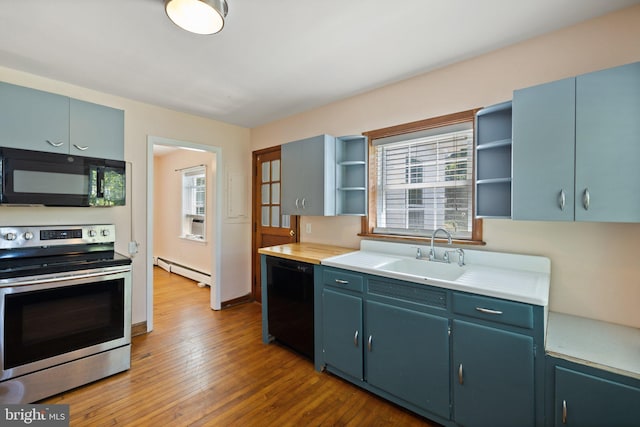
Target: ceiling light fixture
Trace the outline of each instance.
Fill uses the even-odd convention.
[[[198,34],[214,34],[222,30],[228,10],[227,4],[225,0],[165,0],[165,10],[169,18],[178,26],[187,31]]]

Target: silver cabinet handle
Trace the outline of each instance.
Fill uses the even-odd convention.
[[[567,420],[567,404],[566,400],[563,400],[562,407],[562,423],[565,424],[566,424]]]
[[[73,144],[73,146],[77,149],[81,151],[84,151],[88,149],[90,147],[88,146],[80,146],[76,144]]]
[[[299,200],[297,197],[295,200],[295,205],[296,209],[299,209]]]
[[[560,192],[559,197],[559,201],[558,199],[560,210],[563,211],[564,211],[566,199],[564,190],[562,189]]]
[[[590,201],[590,196],[588,188],[584,190],[583,197],[583,206],[585,210],[587,210],[589,209]]]
[[[343,284],[344,285],[349,284],[349,281],[340,279],[335,279],[335,282],[339,284]]]
[[[302,201],[302,208],[303,210],[306,209],[306,198],[303,198]]]
[[[356,330],[354,336],[354,343],[355,347],[358,347],[358,338],[359,334],[358,330]]]
[[[372,350],[372,335],[370,335],[368,339],[367,347],[369,352],[373,351]]]
[[[59,147],[63,145],[65,143],[61,142],[58,142],[56,143],[49,140],[46,140],[47,143],[54,147]]]
[[[476,307],[476,310],[483,313],[487,314],[498,315],[502,315],[503,313],[502,311],[489,309],[480,307]]]
[[[463,385],[464,384],[463,373],[463,367],[462,363],[460,363],[458,371],[458,378],[459,384]]]

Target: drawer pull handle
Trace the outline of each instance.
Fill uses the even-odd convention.
[[[372,350],[372,335],[370,335],[368,339],[368,342],[367,347],[369,352],[373,351]]]
[[[335,278],[335,282],[339,284],[345,285],[349,284],[349,281],[348,280],[336,279]]]
[[[358,347],[358,338],[359,334],[358,330],[356,330],[354,336],[354,343],[355,347]]]
[[[503,313],[502,311],[484,308],[480,307],[476,307],[476,310],[480,312],[485,314],[498,315],[502,315]]]
[[[82,146],[75,144],[73,144],[75,148],[81,151],[85,151],[86,150],[90,147],[88,146]]]
[[[463,373],[463,367],[462,362],[459,366],[458,373],[458,378],[459,384],[463,385],[464,384]]]
[[[47,143],[54,147],[59,147],[63,145],[63,142],[53,142],[49,140],[46,140]]]
[[[566,400],[563,400],[562,407],[562,423],[565,424],[566,424],[567,420],[567,404]]]

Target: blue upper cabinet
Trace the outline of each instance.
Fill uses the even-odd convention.
[[[69,154],[120,160],[124,160],[124,111],[75,99],[70,99],[70,124],[69,131],[70,139]]]
[[[0,146],[24,149],[62,153],[69,153],[69,98],[51,93],[0,82]]]
[[[640,62],[520,90],[514,92],[513,113],[513,219],[618,222],[640,222],[640,168],[636,167],[640,152]]]
[[[512,181],[513,219],[520,220],[541,220],[574,221],[574,160],[575,138],[575,77],[562,80],[520,90],[514,92],[512,117],[513,123],[513,177]]]
[[[281,150],[282,171],[281,175],[282,210],[285,215],[332,216],[336,214],[335,203],[335,138],[329,135],[320,135],[318,136],[283,144]]]
[[[124,111],[63,96],[33,89],[0,82],[0,146],[118,160],[124,160]]]
[[[576,194],[577,199],[575,217],[577,221],[640,222],[640,168],[638,164],[640,157],[640,62],[623,66],[578,76],[576,82]]]

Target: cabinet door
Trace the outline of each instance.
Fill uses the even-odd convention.
[[[124,160],[124,111],[75,99],[70,99],[70,144],[69,154],[120,160]]]
[[[640,156],[640,62],[610,69],[578,76],[576,82],[576,199],[576,220],[620,222],[640,222],[640,169],[637,164]]]
[[[69,147],[69,98],[50,93],[0,82],[0,146],[61,153],[68,153]]]
[[[512,218],[518,220],[574,220],[574,159],[575,137],[575,78],[570,78],[520,90],[514,92],[512,116],[513,126],[512,154],[513,158],[512,199],[513,206]]]
[[[366,317],[365,324],[367,329],[366,340],[366,379],[369,384],[394,395],[410,403],[447,419],[449,418],[449,352],[448,319],[388,305],[369,300],[366,304]]]
[[[640,420],[640,389],[560,367],[555,367],[555,406],[554,425],[559,427],[564,426],[584,427],[615,426],[637,426]]]
[[[518,426],[523,427],[535,425],[533,339],[532,337],[454,319],[452,344],[453,358],[453,380],[454,418],[457,423],[467,427],[478,426],[509,427]]]
[[[325,134],[314,137],[292,142],[282,145],[281,151],[282,165],[282,206],[284,214],[295,215],[309,215],[314,216],[335,215],[335,143],[333,137]]]
[[[303,175],[301,162],[303,158],[303,141],[296,141],[281,145],[281,175],[282,179],[281,188],[281,205],[283,214],[290,215],[299,215],[299,212],[302,189],[301,175]]]
[[[338,292],[325,288],[322,293],[323,358],[325,364],[359,380],[363,380],[363,360],[362,345],[363,341],[362,308],[362,298]]]

